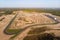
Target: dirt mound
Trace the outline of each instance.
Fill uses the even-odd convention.
[[[10,28],[15,28],[16,29],[20,28],[24,28],[25,25],[36,24],[46,24],[51,23],[55,23],[55,21],[47,17],[42,14],[34,13],[36,14],[24,13],[26,14],[22,13],[20,14],[19,14],[12,24]]]

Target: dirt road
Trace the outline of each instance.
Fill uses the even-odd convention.
[[[5,19],[0,22],[0,40],[9,40],[9,38],[13,35],[7,35],[3,33],[5,32],[3,32],[6,27],[11,20],[14,16],[15,15],[9,15],[5,16]]]

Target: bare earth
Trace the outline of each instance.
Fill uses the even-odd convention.
[[[48,18],[48,17],[44,16],[44,14],[40,14],[38,13],[38,14],[36,13],[35,14],[30,14],[30,13],[19,13],[15,20],[13,21],[13,23],[11,24],[10,29],[20,29],[20,28],[23,29],[26,28],[28,25],[32,25],[32,24],[48,24],[48,23],[55,23],[55,21],[50,18]],[[0,40],[9,40],[10,37],[14,35],[7,35],[3,33],[4,30],[8,24],[14,16],[14,15],[7,15],[7,16],[6,15],[4,20],[0,22]],[[32,29],[32,27],[34,28],[39,28],[45,26],[52,29],[60,29],[60,23],[54,25],[38,25],[38,26],[32,26],[32,27],[29,27],[17,36],[13,40],[23,40],[23,38],[25,38],[28,35],[28,33]],[[60,33],[60,31],[56,30],[45,31],[45,32],[52,32],[59,35],[58,35],[55,36],[60,36],[59,32]],[[59,19],[60,17],[57,17]],[[37,14],[37,15],[36,15]]]
[[[9,15],[5,16],[5,19],[0,22],[0,40],[9,40],[9,38],[13,35],[7,35],[3,33],[4,30],[8,24],[14,16],[15,15]],[[2,15],[2,17],[3,17],[3,16]]]
[[[35,13],[36,14],[25,13],[19,13],[19,14],[11,25],[10,28],[11,29],[18,29],[23,28],[28,25],[33,24],[46,24],[51,23],[55,23],[55,21],[49,18],[42,14],[37,13],[39,14]]]

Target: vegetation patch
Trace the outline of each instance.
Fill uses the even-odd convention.
[[[42,27],[40,28],[35,28],[28,32],[30,33],[27,34],[37,34],[43,32],[47,30],[47,27]]]
[[[16,33],[14,33],[16,34],[9,39],[12,40],[24,30],[22,29],[18,29],[20,30]]]
[[[17,29],[7,29],[6,32],[7,33],[13,35],[11,34],[15,34],[21,30]]]
[[[56,36],[52,33],[44,33],[42,34],[30,36],[27,36],[23,39],[26,40],[54,40],[54,36]]]

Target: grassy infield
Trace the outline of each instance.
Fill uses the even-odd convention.
[[[22,29],[9,29],[5,31],[8,31],[6,32],[12,35],[15,35],[11,37],[10,40],[12,40],[19,34],[20,34],[21,31],[22,33]]]

